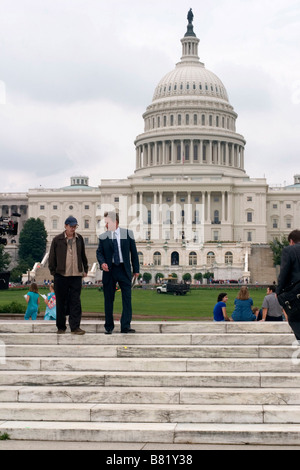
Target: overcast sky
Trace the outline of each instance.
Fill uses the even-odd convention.
[[[142,115],[151,102],[156,85],[165,74],[172,70],[180,59],[182,50],[180,40],[186,32],[188,10],[192,7],[194,14],[194,30],[201,41],[199,51],[201,61],[222,80],[228,92],[230,102],[238,114],[237,129],[246,139],[245,165],[248,175],[254,178],[265,176],[269,184],[292,184],[294,175],[300,172],[300,2],[291,0],[214,0],[214,2],[178,0],[0,0],[0,192],[24,191],[36,187],[61,187],[69,184],[71,175],[89,175],[91,185],[98,186],[102,179],[125,178],[134,172],[135,164],[134,139],[145,129]]]

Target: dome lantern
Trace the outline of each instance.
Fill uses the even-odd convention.
[[[183,39],[181,40],[183,48],[183,52],[181,60],[185,62],[188,61],[195,61],[199,62],[198,47],[200,40],[197,38],[193,28],[193,22],[194,16],[191,8],[188,14],[188,22],[187,31]]]

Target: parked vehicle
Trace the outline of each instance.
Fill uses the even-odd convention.
[[[163,280],[166,281],[162,285],[157,287],[157,293],[159,294],[166,293],[164,294],[182,295],[186,295],[190,290],[190,285],[185,283],[183,283],[179,284],[176,279],[171,279]]]

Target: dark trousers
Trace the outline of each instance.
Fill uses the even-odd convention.
[[[69,322],[71,331],[73,331],[80,327],[82,313],[81,302],[82,277],[66,277],[56,274],[54,280],[54,287],[56,298],[56,310],[57,316],[56,325],[59,330],[66,330],[66,316],[69,315]]]
[[[123,308],[121,320],[121,331],[130,327],[132,318],[132,300],[131,281],[126,272],[123,264],[119,265],[120,266],[113,265],[111,271],[103,276],[103,288],[105,300],[105,330],[110,331],[114,330],[113,308],[116,292],[116,284],[119,284],[121,291]]]
[[[283,322],[283,318],[282,316],[280,317],[275,317],[267,315],[266,320],[268,322]]]

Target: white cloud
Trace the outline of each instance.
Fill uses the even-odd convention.
[[[143,130],[142,114],[150,103],[157,83],[181,58],[181,41],[186,29],[186,16],[191,4],[185,0],[150,0],[125,2],[121,0],[14,0],[0,0],[0,41],[1,55],[0,78],[0,126],[1,190],[23,190],[37,186],[61,186],[68,184],[70,176],[77,173],[88,174],[92,185],[99,185],[102,178],[125,178],[133,172],[135,164],[134,140]],[[250,176],[259,177],[265,174],[270,183],[292,182],[293,173],[299,173],[298,156],[299,141],[298,118],[300,103],[300,68],[299,55],[300,29],[300,9],[298,0],[219,0],[193,7],[195,31],[200,39],[200,57],[209,69],[216,73],[225,84],[232,104],[239,115],[237,128],[247,141],[245,161]]]

